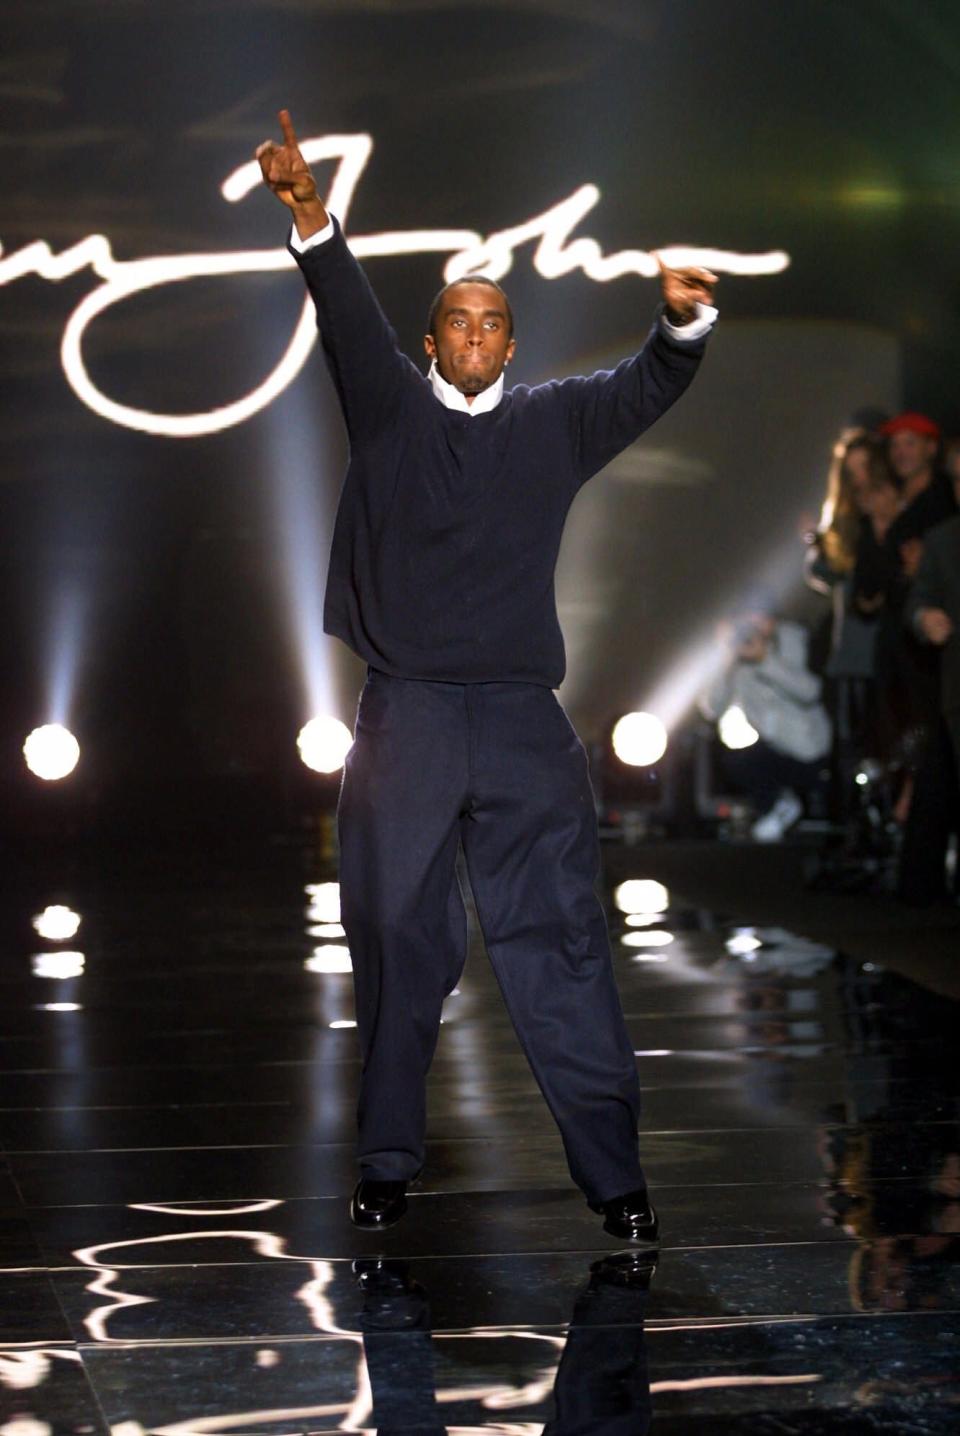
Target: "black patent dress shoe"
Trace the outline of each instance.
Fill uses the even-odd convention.
[[[620,1240],[653,1243],[659,1240],[659,1227],[658,1218],[645,1188],[641,1188],[601,1203],[589,1203],[591,1210],[604,1216],[604,1231]]]
[[[362,1178],[357,1183],[350,1205],[350,1218],[356,1227],[368,1230],[383,1230],[393,1225],[403,1217],[407,1209],[407,1180],[387,1181]]]

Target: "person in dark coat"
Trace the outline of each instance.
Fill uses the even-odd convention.
[[[903,899],[925,906],[946,896],[945,857],[950,837],[960,826],[960,606],[960,513],[925,532],[922,557],[905,603],[905,624],[909,642],[919,642],[937,665],[941,716],[932,720],[926,750],[919,770],[900,864],[899,891]],[[960,495],[960,479],[953,480]]]
[[[638,1157],[639,1091],[634,1053],[617,994],[604,915],[595,891],[600,856],[595,806],[583,747],[553,694],[565,671],[552,582],[565,518],[579,487],[647,429],[685,390],[696,371],[717,312],[708,305],[715,277],[703,270],[662,271],[664,306],[643,349],[610,372],[504,391],[503,372],[516,346],[510,300],[490,277],[470,276],[443,287],[431,310],[424,347],[433,364],[426,377],[405,357],[335,219],[328,215],[284,110],[282,146],[267,141],[257,151],[265,182],[292,213],[290,245],[315,303],[324,351],[344,415],[351,452],[332,542],[323,624],[369,664],[339,804],[341,908],[353,965],[357,1025],[363,1060],[359,1109],[360,1176],[350,1208],[355,1225],[376,1230],[399,1220],[425,1155],[425,1082],[439,1032],[442,1003],[458,979],[466,953],[466,919],[454,867],[461,843],[488,952],[525,1053],[560,1129],[571,1174],[610,1233],[626,1240],[653,1241],[659,1231]]]
[[[922,557],[925,534],[958,511],[950,478],[938,468],[941,431],[931,418],[908,411],[886,422],[879,431],[887,439],[890,464],[902,487],[900,511],[880,542],[862,542],[858,551],[854,580],[855,607],[861,614],[877,618],[876,672],[883,757],[906,763],[906,777],[895,810],[898,820],[907,825],[916,774],[923,760],[924,743],[939,716],[939,656],[922,645],[904,627],[903,616],[910,586]]]

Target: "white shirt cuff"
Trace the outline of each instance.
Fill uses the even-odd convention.
[[[661,315],[660,322],[665,332],[673,339],[679,341],[696,341],[706,336],[714,326],[718,316],[718,311],[715,307],[697,302],[696,307],[696,317],[683,326],[674,325],[667,320],[665,315]]]
[[[291,230],[290,245],[295,252],[302,254],[332,238],[335,232],[334,224],[332,217],[326,226],[304,240],[301,240],[294,225]]]

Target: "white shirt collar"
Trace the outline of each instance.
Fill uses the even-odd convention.
[[[444,380],[440,374],[434,360],[427,375],[434,394],[448,409],[466,413],[472,416],[491,411],[502,401],[504,386],[504,376],[503,371],[491,386],[477,395],[472,404],[468,404],[464,395],[453,385]]]

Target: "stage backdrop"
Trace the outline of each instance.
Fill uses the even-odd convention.
[[[0,432],[0,782],[10,781],[23,732],[49,716],[67,719],[81,734],[89,773],[267,772],[288,762],[296,726],[320,706],[351,719],[360,669],[319,627],[327,545],[344,463],[344,438],[297,274],[284,252],[285,212],[256,182],[249,158],[287,105],[407,352],[420,357],[426,306],[446,273],[485,263],[502,276],[517,311],[518,353],[509,378],[525,383],[611,364],[643,342],[658,297],[652,250],[697,251],[719,269],[721,322],[699,379],[680,407],[585,490],[571,514],[557,587],[571,661],[563,695],[585,736],[671,685],[689,653],[736,592],[761,577],[796,604],[804,517],[816,513],[833,438],[855,408],[914,406],[959,429],[956,253],[960,252],[960,20],[954,0],[597,0],[483,4],[298,0],[196,4],[38,0],[4,12],[0,82],[4,105],[0,304],[3,417]]]

